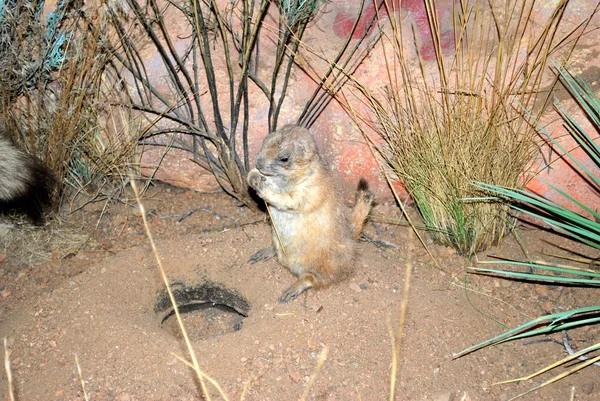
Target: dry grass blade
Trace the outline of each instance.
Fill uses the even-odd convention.
[[[271,219],[271,224],[274,230],[280,246],[282,250],[284,255],[286,254],[285,248],[281,240],[281,238],[279,234],[279,232],[272,217],[271,212],[269,205],[265,202],[265,205],[269,215],[270,221]]]
[[[423,246],[431,259],[436,266],[440,268],[439,264],[431,252],[425,241],[424,241],[406,210],[398,195],[396,190],[393,185],[384,167],[377,160],[381,170],[384,174],[386,181],[391,189],[395,199],[397,203],[400,207],[404,216],[405,216],[411,227],[413,232],[418,238],[420,242]]]
[[[312,374],[308,383],[302,395],[298,401],[305,401],[308,396],[310,390],[323,365],[327,359],[329,347],[325,346],[318,354],[316,360],[316,365],[313,374]]]
[[[410,261],[406,263],[405,274],[405,280],[402,300],[400,307],[400,314],[397,331],[394,333],[389,323],[389,332],[392,343],[392,367],[390,375],[390,401],[395,400],[395,391],[398,367],[398,362],[401,346],[401,342],[405,321],[408,302],[408,298],[410,286],[410,282],[412,270],[412,264]],[[412,235],[410,235],[408,240],[412,242]],[[410,248],[409,249],[409,258],[410,260]]]
[[[586,348],[575,353],[552,364],[547,366],[540,370],[527,376],[521,378],[513,379],[494,383],[491,385],[498,385],[517,382],[529,380],[550,370],[556,367],[577,359],[582,356],[588,353],[596,350],[600,348],[600,343],[591,346]],[[577,368],[575,371],[579,370],[581,368]],[[597,360],[593,359],[594,363]],[[590,361],[591,360],[587,360],[586,363]]]
[[[148,224],[145,208],[141,201],[139,192],[134,177],[130,177],[131,186],[134,191],[137,203],[140,209],[146,233],[150,242],[154,254],[163,280],[172,305],[187,348],[193,363],[193,368],[196,373],[205,397],[209,401],[211,400],[210,395],[206,387],[203,374],[200,368],[193,348],[186,329],[183,323],[176,300],[171,290],[170,284],[163,267],[162,262]]]
[[[595,265],[600,265],[600,260],[598,259],[594,259],[582,257],[572,257],[553,253],[541,252],[542,255],[559,259],[566,260],[577,263],[581,263],[589,265],[591,267]]]
[[[596,357],[578,365],[571,369],[544,382],[539,385],[532,388],[516,396],[509,399],[508,401],[512,401],[530,393],[536,391],[541,388],[553,383],[561,379],[579,371],[590,365],[600,361],[600,356]]]
[[[388,185],[391,190],[394,197],[408,223],[412,229],[412,231],[417,237],[427,252],[436,267],[441,269],[426,243],[418,231],[418,227],[413,222],[410,216],[407,212],[392,183],[387,172],[380,159],[380,153],[374,149],[374,145],[372,139],[366,135],[367,144],[380,170],[384,176]],[[361,118],[353,106],[346,99],[342,93],[338,97],[342,102],[347,111],[356,122]]]
[[[205,374],[202,370],[197,370],[197,373],[201,374],[202,376],[203,377],[207,379],[219,392],[225,401],[229,401],[229,399],[226,394],[221,387],[218,382],[209,376]],[[192,369],[196,370],[195,366],[185,359],[178,355],[173,353],[172,355]]]
[[[81,385],[85,401],[89,401],[89,398],[85,388],[85,383],[82,376],[82,372],[80,364],[78,359],[78,355],[76,354],[75,353],[75,358],[77,370]]]
[[[12,370],[11,372],[10,354],[8,348],[6,336],[3,341],[4,341],[4,352],[5,350],[4,359],[4,363],[7,376],[8,389],[10,400],[11,401],[15,401],[14,391],[13,387]]]

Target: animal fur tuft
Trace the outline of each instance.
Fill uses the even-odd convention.
[[[368,183],[363,177],[359,181],[357,189],[355,206],[354,206],[351,217],[351,225],[354,239],[358,240],[363,229],[366,220],[374,204],[374,194],[369,188]]]
[[[52,206],[52,196],[56,181],[50,171],[35,157],[20,149],[8,139],[0,134],[0,212],[17,211],[25,214],[37,225],[44,224],[44,211]]]

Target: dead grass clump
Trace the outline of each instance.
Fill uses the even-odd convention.
[[[523,119],[521,106],[542,112],[554,81],[543,80],[547,59],[563,45],[574,46],[578,37],[571,32],[561,38],[559,29],[568,1],[559,1],[545,21],[533,21],[532,14],[537,1],[512,0],[500,5],[477,1],[462,1],[455,3],[453,13],[454,55],[443,54],[440,25],[434,0],[427,0],[425,4],[435,52],[435,65],[427,64],[418,52],[414,57],[407,56],[406,44],[416,42],[407,32],[402,12],[390,13],[391,32],[383,37],[381,43],[385,58],[389,86],[383,91],[374,92],[362,84],[357,84],[361,97],[366,100],[369,116],[353,115],[361,127],[373,129],[379,136],[370,140],[413,198],[432,237],[438,243],[452,247],[465,256],[471,255],[501,241],[513,225],[507,206],[492,199],[477,199],[483,195],[471,182],[478,181],[504,186],[522,188],[528,182],[527,172],[538,153],[535,130]]]
[[[63,225],[58,219],[54,219],[52,223],[42,227],[34,226],[27,224],[17,225],[0,222],[0,253],[5,254],[10,262],[11,268],[17,269],[23,266],[38,266],[57,258],[62,258],[71,253],[77,253],[84,246],[88,239],[80,230]]]

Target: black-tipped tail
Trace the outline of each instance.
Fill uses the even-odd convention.
[[[33,174],[33,180],[29,183],[27,192],[22,198],[22,203],[23,207],[21,209],[32,221],[36,225],[43,225],[45,222],[45,213],[51,209],[53,205],[53,194],[56,187],[56,179],[46,166],[36,159],[34,159]]]
[[[352,214],[351,222],[352,226],[353,235],[356,240],[359,238],[364,226],[364,224],[373,206],[375,197],[373,193],[369,188],[368,183],[364,178],[361,178],[358,184],[356,196],[356,202]]]
[[[45,212],[53,206],[53,194],[56,187],[56,179],[46,166],[35,157],[23,151],[4,138],[0,137],[0,184],[0,213],[13,212],[23,213],[29,217],[34,224],[41,225],[45,222]]]

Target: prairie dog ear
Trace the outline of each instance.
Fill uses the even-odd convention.
[[[312,156],[317,153],[316,145],[313,137],[307,129],[299,126],[295,126],[293,131],[289,133],[291,134],[290,138],[293,142],[295,146],[299,151],[299,153]]]
[[[316,153],[316,146],[313,137],[309,134],[302,136],[297,139],[296,144],[303,154],[310,155],[312,155]]]

